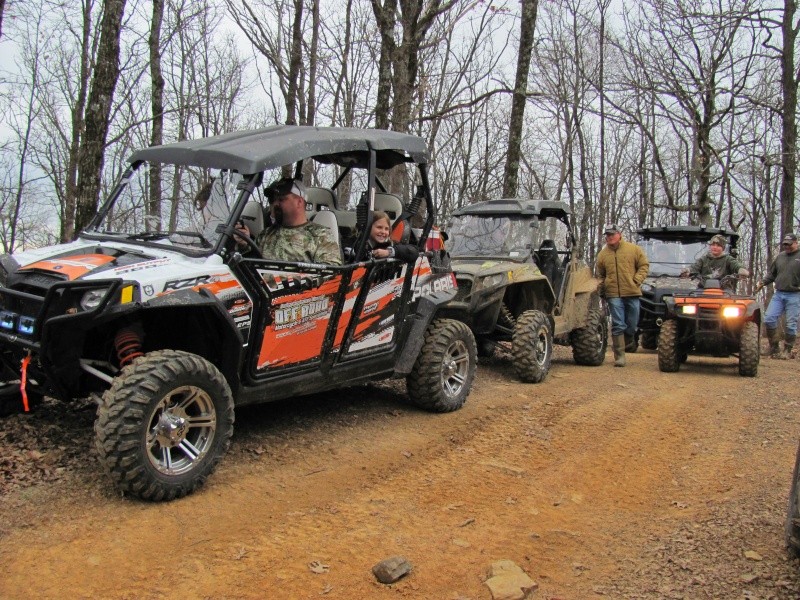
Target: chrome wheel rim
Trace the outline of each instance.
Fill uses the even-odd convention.
[[[445,393],[450,397],[457,397],[462,390],[466,382],[469,368],[469,352],[466,344],[461,340],[456,340],[450,345],[445,353],[442,364],[441,375],[442,386]]]
[[[182,386],[171,391],[156,404],[149,418],[146,443],[147,447],[147,455],[151,465],[159,472],[166,475],[180,475],[192,470],[207,454],[213,443],[216,426],[216,415],[213,402],[209,394],[200,388],[193,386]]]
[[[547,360],[549,349],[549,342],[548,333],[546,328],[539,329],[538,335],[534,344],[534,354],[536,363],[541,366],[544,366]]]

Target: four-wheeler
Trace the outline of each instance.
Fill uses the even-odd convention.
[[[571,227],[569,206],[561,202],[515,198],[484,201],[468,205],[455,211],[447,230],[447,246],[458,283],[458,295],[446,306],[446,314],[467,323],[476,337],[480,355],[491,355],[497,343],[510,342],[516,373],[524,382],[540,382],[545,378],[550,367],[554,342],[571,346],[576,364],[598,366],[604,361],[607,342],[607,315],[598,291],[599,280],[593,277],[590,268],[580,260]]]
[[[658,367],[663,372],[677,372],[689,354],[719,357],[738,356],[739,375],[750,377],[757,376],[760,354],[759,340],[762,308],[759,302],[751,296],[739,295],[725,288],[726,278],[736,278],[730,275],[722,279],[706,279],[700,282],[701,287],[685,292],[675,291],[673,295],[664,297],[666,311],[658,339]]]
[[[640,300],[640,315],[636,339],[632,347],[625,349],[630,352],[635,352],[639,344],[645,349],[652,350],[656,348],[661,325],[665,318],[666,308],[664,299],[676,292],[688,291],[696,288],[697,282],[681,277],[681,273],[688,270],[696,260],[708,252],[708,242],[715,235],[724,235],[729,241],[728,253],[736,257],[738,234],[723,228],[711,228],[703,226],[655,226],[637,230],[637,242],[644,250],[650,263],[650,271],[642,286],[642,296]]]
[[[254,236],[263,229],[267,216],[263,186],[287,167],[296,177],[313,172],[314,182],[332,182],[329,188],[308,187],[307,210],[313,221],[330,227],[333,237],[355,226],[354,248],[364,248],[373,209],[387,210],[401,230],[414,215],[427,214],[418,242],[423,250],[435,212],[428,181],[426,144],[420,137],[380,130],[278,126],[142,149],[132,154],[129,166],[93,220],[74,242],[0,256],[0,401],[6,410],[22,406],[43,394],[62,400],[92,396],[97,401],[96,450],[120,492],[148,500],[170,500],[191,493],[206,480],[230,444],[236,407],[351,386],[366,381],[404,376],[412,403],[434,412],[460,409],[470,390],[476,366],[476,345],[470,329],[460,321],[442,318],[442,307],[456,294],[456,281],[443,252],[423,252],[414,265],[388,258],[335,265],[283,262],[260,255],[258,244],[236,227],[242,219]],[[164,188],[173,192],[158,203],[149,198],[151,165],[159,165]],[[406,202],[387,191],[378,174],[389,171],[402,188],[415,191]]]

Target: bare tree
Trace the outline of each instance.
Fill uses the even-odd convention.
[[[153,6],[149,42],[149,49],[151,84],[151,94],[152,128],[150,141],[153,146],[163,144],[164,106],[163,98],[165,83],[161,68],[161,31],[164,13],[164,0],[153,0]],[[161,169],[159,165],[152,165],[150,171],[150,197],[147,214],[157,220],[152,224],[148,221],[147,225],[157,231],[161,229],[161,198],[162,194],[161,177]]]
[[[518,178],[520,155],[525,108],[527,101],[527,90],[531,56],[534,40],[534,35],[538,5],[538,0],[521,0],[520,29],[520,40],[517,58],[517,67],[509,127],[507,151],[504,174],[503,197],[513,197],[517,195]]]
[[[77,201],[75,227],[77,233],[90,222],[96,212],[100,188],[100,179],[104,161],[104,154],[112,101],[119,73],[120,33],[125,4],[125,0],[105,0],[96,63],[88,99],[85,122],[85,131],[79,152],[78,169]]]

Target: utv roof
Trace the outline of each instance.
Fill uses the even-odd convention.
[[[453,211],[453,216],[468,215],[512,215],[535,216],[560,216],[571,212],[567,204],[562,202],[521,198],[505,198],[473,203]]]
[[[376,168],[387,169],[406,162],[427,163],[428,153],[424,139],[412,135],[377,129],[334,128],[301,126],[273,126],[267,128],[235,132],[138,150],[131,155],[129,162],[133,164],[143,161],[232,170],[244,174],[251,174],[293,163],[308,158],[345,167],[367,168],[369,163],[369,150],[376,150]]]
[[[680,240],[688,242],[707,241],[714,235],[720,234],[730,238],[732,245],[740,238],[737,232],[724,228],[720,228],[701,226],[655,226],[653,227],[641,228],[636,230],[637,235],[641,238],[646,239],[656,239],[670,241]]]

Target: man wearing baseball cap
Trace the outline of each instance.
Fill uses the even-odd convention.
[[[614,366],[624,367],[626,345],[633,342],[639,318],[639,300],[642,293],[641,286],[649,271],[649,262],[643,250],[636,244],[623,240],[620,227],[615,224],[605,226],[604,233],[606,244],[597,256],[596,269],[598,277],[602,280],[601,287],[606,298],[612,321],[613,350],[615,359]]]
[[[275,222],[262,233],[258,242],[261,253],[264,257],[285,261],[318,263],[338,265],[342,264],[341,252],[330,230],[324,226],[307,220],[306,211],[306,189],[302,181],[290,178],[282,178],[271,183],[265,191],[270,200],[270,215]]]
[[[785,359],[790,357],[796,339],[798,318],[800,314],[800,252],[798,252],[798,237],[793,233],[785,233],[781,244],[782,250],[774,260],[770,268],[769,274],[757,285],[756,292],[774,282],[775,290],[767,309],[764,321],[770,346],[770,357]],[[784,354],[780,352],[777,329],[778,321],[785,312],[785,321]]]
[[[708,253],[696,260],[688,271],[688,275],[721,280],[730,275],[737,275],[743,277],[749,276],[749,272],[738,259],[725,252],[728,241],[724,235],[716,234],[710,239]],[[725,287],[733,289],[735,285],[735,280],[726,280]]]

